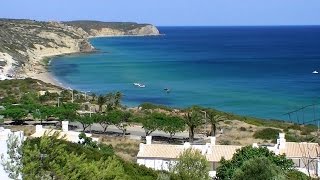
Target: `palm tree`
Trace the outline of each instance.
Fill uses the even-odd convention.
[[[184,116],[184,120],[187,125],[189,129],[189,141],[192,143],[194,140],[194,132],[196,128],[202,124],[203,124],[203,119],[201,114],[196,109],[192,108],[192,109],[185,113]]]
[[[215,136],[216,134],[216,128],[218,127],[216,127],[219,122],[224,121],[228,118],[224,117],[226,116],[220,115],[216,112],[212,110],[211,109],[208,113],[208,118],[211,125],[211,130],[210,134],[211,136]]]
[[[113,110],[114,106],[114,97],[115,97],[113,93],[109,93],[105,95],[106,102],[107,108],[108,111]]]
[[[123,94],[122,93],[118,91],[118,93],[117,91],[114,95],[114,105],[115,107],[119,107],[121,104],[121,100],[123,96]]]
[[[99,104],[99,112],[102,112],[102,107],[106,102],[106,98],[104,96],[100,95],[99,94],[97,101],[98,106]]]
[[[92,102],[94,102],[97,96],[95,93],[92,93],[91,97],[92,95]]]

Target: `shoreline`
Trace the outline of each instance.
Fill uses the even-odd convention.
[[[51,84],[59,87],[64,89],[68,89],[70,87],[68,87],[64,84],[55,78],[55,76],[50,72],[48,68],[54,59],[54,58],[62,56],[66,56],[70,55],[81,54],[94,53],[97,51],[94,50],[87,52],[76,52],[64,53],[52,55],[45,55],[40,57],[39,60],[40,63],[34,66],[36,67],[33,68],[37,68],[37,70],[31,71],[26,70],[25,75],[26,77],[35,79],[43,81],[43,82]],[[45,63],[47,64],[43,64],[43,63],[47,58],[48,60],[49,61]]]
[[[43,81],[43,82],[51,84],[60,87],[64,89],[70,89],[70,87],[69,86],[64,84],[55,78],[53,74],[48,70],[48,66],[51,64],[53,59],[57,57],[72,55],[82,54],[86,54],[95,53],[99,51],[94,47],[91,51],[81,52],[82,51],[73,52],[64,52],[57,54],[49,55],[43,54],[42,55],[40,51],[37,58],[36,57],[37,64],[31,65],[33,70],[28,69],[26,68],[22,68],[23,73],[19,75]],[[100,38],[107,37],[135,37],[156,36],[164,36],[165,34],[153,34],[151,35],[114,35],[94,36],[89,36],[88,39]],[[46,59],[50,59],[45,63],[47,64],[43,64],[43,63]]]
[[[165,34],[152,34],[148,35],[107,35],[91,36],[87,37],[90,39],[100,38],[104,38],[105,36],[105,38],[116,37],[147,37],[151,36],[149,37],[158,36],[165,36]]]

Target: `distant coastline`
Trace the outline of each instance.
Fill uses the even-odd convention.
[[[30,20],[20,19],[0,19],[0,26],[5,27],[0,33],[12,34],[12,37],[0,40],[0,80],[16,78],[20,79],[28,77],[41,80],[48,83],[63,87],[62,83],[58,82],[47,69],[48,63],[45,59],[52,59],[57,56],[61,56],[73,54],[86,53],[90,53],[95,52],[95,48],[90,43],[88,39],[97,37],[110,37],[156,35],[160,34],[158,30],[155,26],[149,24],[101,22],[97,21],[84,21],[58,22],[41,22]],[[19,31],[17,27],[21,27],[21,29],[28,29],[28,31]],[[20,36],[15,36],[15,34],[20,34]],[[22,39],[14,39],[18,37]]]

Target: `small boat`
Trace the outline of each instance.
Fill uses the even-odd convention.
[[[145,88],[145,85],[143,84],[137,83],[133,83],[134,85],[140,88]]]
[[[170,89],[168,88],[164,88],[164,92],[165,91],[168,93],[170,93]]]
[[[311,72],[314,74],[318,74],[319,72],[315,70],[316,71]]]

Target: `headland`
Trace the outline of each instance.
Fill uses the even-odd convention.
[[[36,79],[59,86],[63,86],[51,76],[46,67],[48,64],[50,58],[54,56],[78,53],[87,53],[92,52],[96,49],[89,43],[89,38],[109,36],[136,36],[159,35],[159,30],[154,26],[150,24],[142,24],[127,22],[110,22],[90,21],[48,22],[20,19],[0,19],[0,80],[16,78],[32,78]]]

